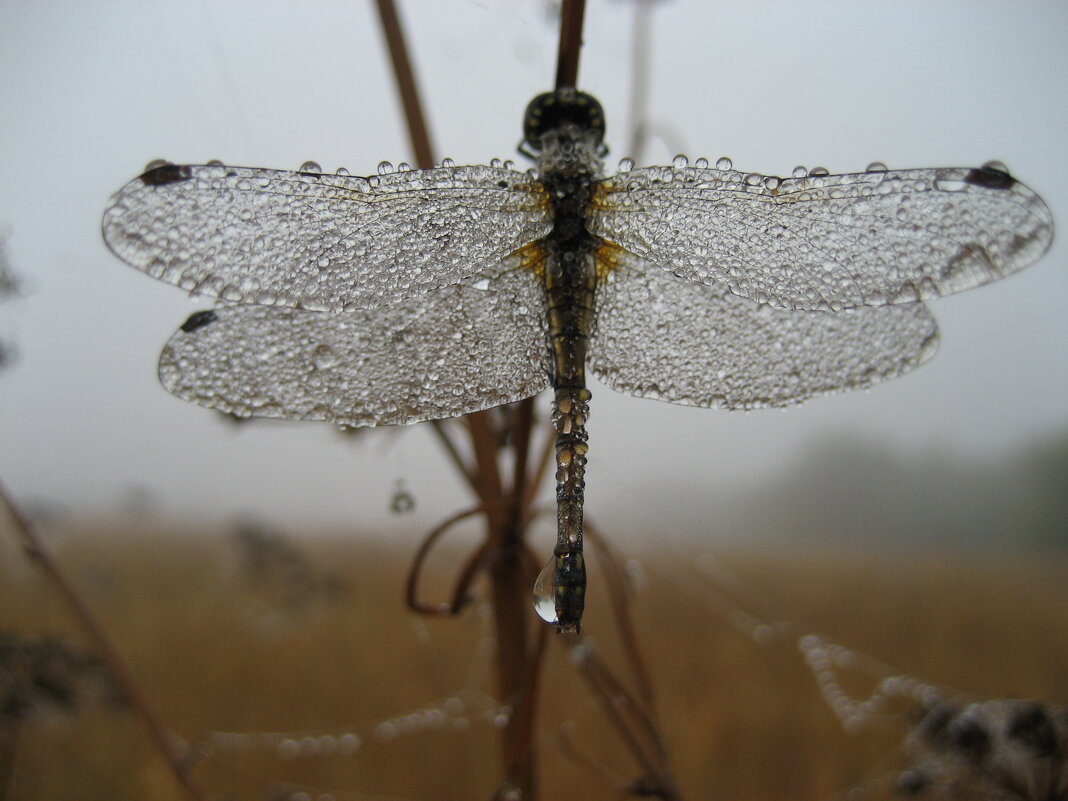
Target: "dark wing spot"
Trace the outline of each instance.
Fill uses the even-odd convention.
[[[507,189],[508,185],[507,181],[503,180],[502,180],[497,183],[499,188],[503,189]]]
[[[147,186],[160,186],[188,180],[192,177],[191,168],[187,165],[166,164],[143,173],[140,180]]]
[[[181,331],[188,333],[195,331],[215,321],[217,316],[215,310],[203,310],[192,314],[181,327]]]
[[[1010,174],[1002,170],[988,166],[973,169],[965,176],[964,182],[991,189],[1009,189],[1017,182]]]

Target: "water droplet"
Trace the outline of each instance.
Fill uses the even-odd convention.
[[[556,568],[556,561],[555,556],[550,558],[546,565],[539,574],[533,588],[533,602],[534,608],[539,617],[549,623],[557,623],[557,617],[553,589],[553,579]]]
[[[618,168],[618,172],[626,172],[634,169],[635,163],[633,159],[629,158],[624,158],[619,161]]]
[[[755,173],[751,173],[746,175],[744,181],[746,185],[751,186],[755,186],[760,185],[763,181],[763,176]]]
[[[996,170],[1008,174],[1010,169],[1002,162],[998,160],[992,160],[986,162],[982,165],[984,169]]]
[[[394,169],[393,165],[389,160],[385,160],[378,163],[377,171],[379,175],[384,175],[392,173]]]
[[[441,167],[449,168],[455,166],[454,160],[450,158],[444,158],[441,163]]]
[[[883,163],[879,161],[873,161],[865,167],[865,172],[872,173],[883,172],[887,172],[888,170],[887,166]]]
[[[809,176],[825,176],[829,175],[829,170],[824,167],[815,167],[810,171]]]
[[[502,162],[500,158],[492,158],[490,161],[490,168],[502,168]]]
[[[336,175],[341,176],[347,176],[351,174],[348,169],[344,167],[339,167],[336,171]]]
[[[207,162],[207,166],[214,166],[218,167],[220,166],[224,166],[224,164],[221,160],[213,159]]]
[[[718,159],[716,163],[716,168],[720,170],[728,170],[732,169],[733,165],[732,161],[729,157],[723,156]]]
[[[159,158],[161,159],[154,159],[148,162],[144,168],[144,172],[148,172],[172,164],[169,160]]]
[[[769,176],[764,179],[764,186],[770,190],[777,190],[780,186],[782,181],[779,177],[775,176]]]
[[[689,159],[684,155],[680,154],[675,156],[672,162],[673,169],[680,170],[687,168],[689,164]]]
[[[807,168],[802,165],[798,165],[793,169],[792,173],[792,177],[797,179],[804,178],[808,176],[808,172]]]
[[[299,169],[299,172],[306,173],[315,173],[317,174],[322,172],[321,166],[316,162],[312,160],[303,162]]]
[[[701,157],[696,160],[694,166],[699,169],[707,169],[709,164],[708,159]]]
[[[397,167],[397,172],[408,172],[412,170],[412,168],[410,164],[406,162],[401,162]]]
[[[336,351],[328,345],[324,344],[320,344],[314,350],[312,354],[312,360],[315,367],[320,370],[329,369],[336,366],[340,363],[340,359]]]
[[[404,485],[403,481],[398,481],[395,486],[393,494],[390,501],[390,509],[392,513],[400,515],[409,513],[413,511],[415,507],[415,498],[407,489]]]

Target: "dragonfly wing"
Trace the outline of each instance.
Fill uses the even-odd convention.
[[[1050,247],[1053,227],[1051,214],[1039,196],[1004,172],[987,167],[901,170],[839,175],[816,175],[782,180],[728,170],[658,167],[624,172],[602,183],[590,230],[682,278],[704,284],[722,284],[743,297],[788,308],[822,310],[914,302],[975,287],[1020,270],[1037,260]]]
[[[911,370],[934,354],[938,339],[936,324],[922,303],[827,312],[784,310],[733,295],[725,285],[707,286],[682,280],[641,260],[624,255],[606,283],[598,289],[594,332],[590,340],[588,361],[591,372],[615,391],[687,405],[739,409],[790,405],[818,395],[869,386]]]
[[[493,266],[505,256],[550,231],[551,221],[542,189],[525,174],[496,167],[469,166],[395,172],[368,178],[238,167],[164,165],[133,180],[112,197],[103,217],[103,238],[117,257],[142,271],[194,293],[243,304],[276,305],[322,311],[348,311],[376,307],[452,284]]]
[[[466,281],[377,309],[337,314],[228,304],[193,315],[166,345],[160,357],[159,378],[168,391],[186,400],[236,415],[328,421],[355,426],[410,423],[457,416],[528,397],[548,386],[551,366],[547,344],[545,298],[534,276],[528,271],[503,268],[492,280]]]

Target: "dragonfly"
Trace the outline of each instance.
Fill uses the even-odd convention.
[[[520,150],[535,166],[522,172],[509,161],[462,167],[449,160],[423,171],[384,162],[371,177],[326,172],[310,161],[296,171],[156,162],[112,196],[102,222],[104,240],[119,260],[190,293],[219,299],[216,308],[194,313],[165,345],[158,362],[161,384],[180,398],[234,415],[329,421],[350,426],[396,425],[455,417],[527,398],[551,387],[556,469],[557,544],[535,587],[535,608],[560,631],[578,631],[585,605],[586,572],[582,549],[589,393],[585,370],[617,392],[687,405],[733,409],[785,406],[822,394],[870,386],[910,370],[934,355],[939,333],[924,301],[1000,279],[1037,261],[1052,243],[1053,220],[1043,200],[996,162],[981,167],[889,170],[879,162],[850,175],[798,168],[788,178],[738,171],[727,158],[637,168],[628,158],[606,176],[605,113],[596,98],[573,88],[540,94],[526,108]]]

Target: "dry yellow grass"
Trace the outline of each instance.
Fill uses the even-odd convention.
[[[457,619],[421,620],[402,609],[401,592],[410,548],[321,540],[296,543],[316,567],[346,577],[348,594],[288,609],[270,581],[257,588],[243,576],[233,538],[216,533],[141,536],[80,527],[50,537],[62,563],[109,631],[168,725],[194,741],[211,731],[352,731],[363,739],[356,754],[282,758],[263,748],[218,753],[197,765],[196,774],[214,794],[250,799],[276,798],[270,782],[307,787],[311,798],[332,790],[338,798],[487,799],[496,784],[498,749],[493,722],[477,713],[461,731],[451,702],[446,726],[381,740],[373,736],[378,723],[431,706],[463,689],[492,693],[493,675],[485,607]],[[843,733],[798,652],[794,636],[760,646],[699,598],[709,584],[691,553],[640,557],[646,579],[634,598],[636,621],[657,689],[660,717],[680,786],[686,797],[768,801],[823,799],[882,775],[899,765],[903,720],[895,717],[853,736]],[[942,555],[802,555],[785,548],[777,552],[716,551],[715,557],[752,585],[783,616],[926,680],[986,698],[1018,696],[1068,703],[1068,585],[1064,558]],[[90,702],[75,716],[43,715],[21,725],[8,791],[10,799],[177,799],[183,797],[130,715]],[[562,724],[585,754],[633,780],[636,769],[555,641],[550,651],[539,729],[541,787],[545,798],[616,798],[619,794],[598,772],[562,753],[558,739]],[[51,590],[5,539],[0,545],[0,630],[77,635]],[[593,564],[588,634],[625,677]],[[447,553],[432,569],[431,586],[444,587],[450,565]],[[861,694],[871,682],[860,675],[849,686]],[[477,707],[477,696],[465,696],[469,709]]]

